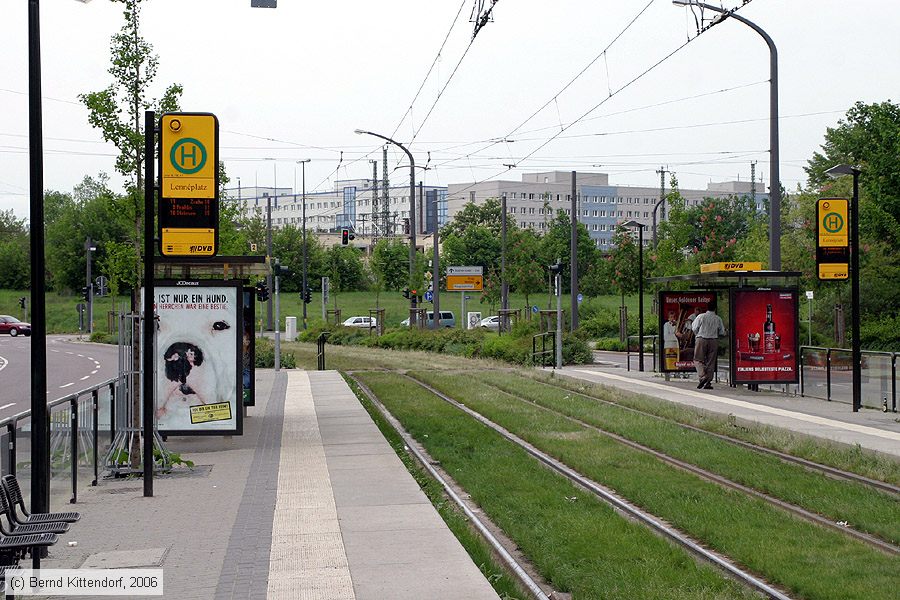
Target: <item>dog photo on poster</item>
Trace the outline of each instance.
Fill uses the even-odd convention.
[[[731,293],[731,321],[733,329],[732,359],[734,383],[797,383],[799,379],[798,358],[798,293],[796,289],[780,289],[754,290],[733,289]]]
[[[155,288],[157,323],[156,358],[156,416],[160,433],[174,435],[218,434],[222,435],[241,434],[242,421],[240,364],[242,360],[241,293],[239,285],[226,282],[179,281],[175,282],[160,282]]]

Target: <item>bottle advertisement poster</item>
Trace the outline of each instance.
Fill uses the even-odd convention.
[[[157,319],[156,338],[156,415],[159,432],[165,435],[241,435],[243,411],[239,399],[243,397],[242,388],[243,336],[242,291],[239,283],[207,281],[165,281],[154,286]]]
[[[730,296],[731,324],[733,335],[731,365],[734,384],[751,383],[797,383],[799,379],[798,291],[794,289],[733,289]]]
[[[695,337],[691,327],[696,316],[706,311],[710,303],[716,300],[716,292],[691,290],[682,292],[665,291],[659,292],[659,302],[660,314],[659,333],[661,341],[659,363],[661,372],[691,372],[695,370],[694,359]]]

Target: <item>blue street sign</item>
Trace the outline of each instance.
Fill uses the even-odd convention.
[[[583,295],[580,293],[579,293],[576,298],[577,298],[577,303],[582,303],[583,299]]]
[[[539,312],[539,308],[537,305],[533,305],[531,311],[535,314]]]
[[[425,301],[432,302],[434,296],[433,291],[429,290],[425,292],[424,297]]]

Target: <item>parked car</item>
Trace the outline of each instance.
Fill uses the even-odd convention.
[[[377,327],[377,318],[365,316],[354,316],[346,319],[342,324],[344,327],[349,327],[372,329]]]
[[[440,311],[440,326],[443,328],[454,328],[456,325],[455,314],[451,311]],[[434,318],[434,314],[433,311],[427,311],[427,317],[428,323],[426,324],[426,328],[430,328]],[[400,325],[404,327],[409,327],[409,318],[402,320]]]
[[[486,329],[494,331],[499,331],[500,324],[500,320],[499,316],[489,316],[482,319],[480,323],[480,327]]]
[[[14,337],[20,334],[20,333],[26,336],[30,336],[32,332],[31,324],[20,321],[16,318],[8,315],[0,315],[0,334],[8,334]]]

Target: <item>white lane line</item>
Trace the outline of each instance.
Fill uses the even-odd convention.
[[[82,377],[81,376],[80,381],[85,381],[83,380],[89,379],[90,375],[86,376]]]
[[[83,358],[86,357],[82,354],[76,354],[77,357],[81,357]]]
[[[882,430],[870,427],[782,409],[709,394],[704,394],[690,390],[674,390],[670,387],[651,382],[646,382],[612,374],[578,369],[573,369],[574,371],[669,392],[675,392],[713,402],[794,419],[838,429],[843,429],[896,441],[900,441],[900,433]]]
[[[69,351],[64,352],[69,355],[73,355],[76,353]]]
[[[74,382],[72,382],[65,384],[58,387],[61,389],[74,385]]]
[[[95,362],[97,362],[93,357],[87,356],[86,358]]]
[[[96,369],[92,371],[91,374],[92,375],[97,373],[99,369]]]
[[[8,362],[6,358],[0,357],[0,370],[3,370],[8,364]]]
[[[56,353],[62,352],[60,350],[52,349],[49,351]]]
[[[0,406],[0,410],[3,410],[10,407],[14,406],[17,403],[10,403]]]

